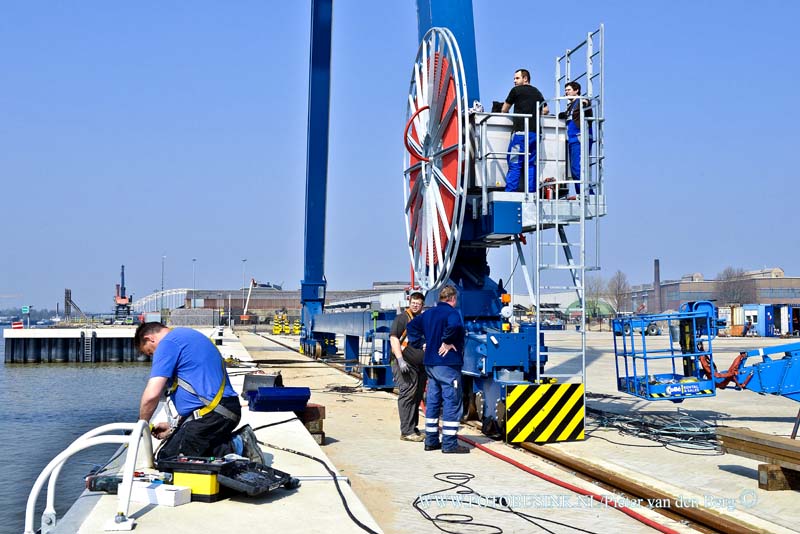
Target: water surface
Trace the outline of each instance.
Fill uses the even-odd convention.
[[[0,478],[5,482],[0,497],[0,532],[14,533],[23,531],[25,508],[29,493],[36,478],[44,467],[77,437],[94,427],[113,422],[136,422],[139,398],[149,375],[150,366],[149,362],[116,364],[0,364]],[[80,453],[67,462],[59,478],[56,494],[56,513],[60,519],[83,490],[83,476],[96,464],[103,464],[116,451],[117,445],[97,447]],[[35,513],[37,528],[44,506],[45,486]],[[4,342],[0,331],[0,360],[4,360]]]

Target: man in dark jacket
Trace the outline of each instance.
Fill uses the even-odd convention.
[[[570,81],[565,86],[565,96],[570,100],[565,112],[559,113],[558,118],[566,121],[568,141],[568,154],[570,175],[572,180],[580,182],[581,176],[581,145],[580,141],[581,131],[581,107],[585,108],[583,113],[584,119],[591,119],[593,115],[589,100],[580,98],[581,87],[578,82]],[[587,138],[589,153],[594,142],[591,122],[588,121]],[[576,195],[580,195],[580,184],[575,183]],[[594,194],[590,187],[589,194]]]
[[[443,453],[468,453],[469,449],[458,444],[457,433],[462,413],[462,372],[465,331],[460,314],[455,308],[457,300],[457,292],[454,286],[447,286],[441,290],[438,305],[409,322],[407,328],[408,341],[412,346],[421,347],[425,343],[424,362],[428,379],[428,385],[426,401],[425,451],[441,449]],[[438,427],[440,413],[442,421],[442,437],[440,442]]]
[[[401,431],[400,440],[418,442],[425,440],[417,428],[419,417],[419,406],[425,390],[427,379],[423,363],[424,355],[422,350],[408,345],[407,332],[407,324],[421,313],[424,305],[424,297],[422,293],[415,292],[410,295],[408,308],[396,317],[393,323],[390,334],[390,342],[393,356],[391,364],[394,382],[398,389],[398,408]]]

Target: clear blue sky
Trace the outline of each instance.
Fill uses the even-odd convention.
[[[120,265],[125,263],[128,290],[141,297],[161,286],[161,257],[166,254],[166,287],[191,287],[193,258],[197,258],[197,287],[230,288],[242,285],[242,258],[247,258],[246,276],[298,288],[302,270],[310,1],[83,2],[4,1],[0,18],[0,166],[2,181],[3,248],[0,257],[0,295],[23,294],[22,298],[0,299],[0,308],[25,304],[53,308],[67,286],[82,309],[109,311]],[[790,275],[800,275],[797,214],[798,74],[796,27],[800,12],[795,1],[570,2],[569,12],[555,3],[474,1],[481,97],[484,104],[506,97],[516,68],[527,67],[547,98],[553,97],[553,59],[601,23],[606,25],[606,135],[608,214],[601,225],[602,275],[621,269],[634,284],[652,280],[652,258],[662,258],[662,279],[700,271],[710,278],[729,265],[748,269],[779,265]],[[326,271],[330,289],[367,288],[372,281],[409,279],[402,206],[402,138],[408,82],[417,48],[415,3],[410,0],[373,1],[335,1]],[[508,272],[506,259],[497,271]]]

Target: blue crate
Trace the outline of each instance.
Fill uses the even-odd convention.
[[[307,387],[258,387],[255,391],[251,390],[246,392],[250,411],[276,412],[279,411],[304,411],[310,397],[310,389]]]

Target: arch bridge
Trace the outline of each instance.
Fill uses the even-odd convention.
[[[173,310],[184,306],[186,301],[187,293],[193,290],[187,288],[180,288],[176,289],[167,289],[155,292],[134,301],[132,307],[135,312],[156,312],[165,309]]]

